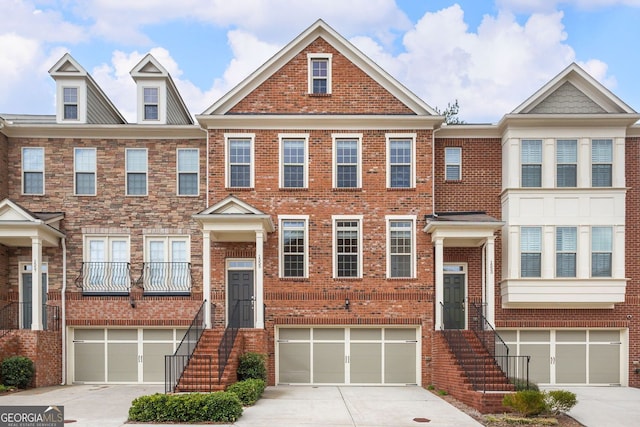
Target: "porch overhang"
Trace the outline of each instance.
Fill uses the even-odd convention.
[[[54,247],[59,246],[60,239],[66,236],[58,229],[60,221],[64,218],[64,213],[34,213],[25,209],[8,199],[0,200],[0,244],[10,247],[31,247],[34,239],[40,240],[43,246]]]
[[[444,247],[479,247],[483,245],[489,237],[493,237],[495,232],[501,228],[505,223],[494,218],[482,212],[463,212],[461,213],[454,213],[438,214],[428,217],[424,231],[432,235],[432,242],[438,241],[442,241]]]

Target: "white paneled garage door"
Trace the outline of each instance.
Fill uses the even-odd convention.
[[[165,355],[173,354],[186,330],[176,329],[72,329],[69,336],[73,341],[73,349],[70,358],[72,369],[72,381],[78,383],[164,383],[164,363]]]
[[[616,329],[600,330],[500,330],[499,334],[510,348],[515,350],[520,355],[531,355],[530,366],[530,379],[537,384],[565,385],[620,385],[623,381],[624,352],[623,347],[624,331]]]
[[[282,384],[350,384],[354,385],[393,384],[419,384],[420,369],[419,365],[420,353],[418,328],[393,328],[321,327],[305,328],[281,327],[276,330],[277,336],[276,358],[277,362],[277,383]]]

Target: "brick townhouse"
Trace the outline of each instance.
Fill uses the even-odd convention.
[[[149,54],[130,72],[137,89],[137,122],[129,124],[82,66],[67,53],[49,71],[56,84],[56,116],[0,115],[0,285],[3,356],[24,353],[36,360],[36,386],[63,383],[161,383],[177,374],[168,391],[224,387],[244,350],[268,354],[269,384],[435,385],[486,411],[497,403],[485,391],[511,391],[506,377],[526,375],[538,384],[639,386],[640,269],[634,261],[640,219],[633,208],[638,202],[639,115],[574,63],[494,125],[444,125],[443,118],[320,19],[194,120],[168,72]],[[183,339],[196,350],[176,374],[170,357]],[[482,360],[480,369],[469,360]]]

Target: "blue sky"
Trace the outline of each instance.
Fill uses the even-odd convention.
[[[129,71],[149,51],[169,70],[191,112],[199,114],[320,17],[431,106],[443,109],[450,101],[459,100],[461,119],[471,123],[497,122],[572,62],[576,62],[636,111],[640,111],[640,87],[637,77],[640,61],[640,0],[464,0],[456,2],[439,0],[171,0],[0,0],[3,22],[0,32],[0,113],[54,114],[54,84],[47,71],[65,52],[69,52],[92,76],[129,121],[135,121],[135,90]]]

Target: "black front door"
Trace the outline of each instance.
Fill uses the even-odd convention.
[[[229,270],[228,275],[229,297],[228,312],[229,326],[244,328],[254,328],[254,274],[253,270]]]
[[[465,295],[465,274],[444,274],[444,299],[443,303],[444,307],[444,329],[465,329],[465,305],[464,301]]]

